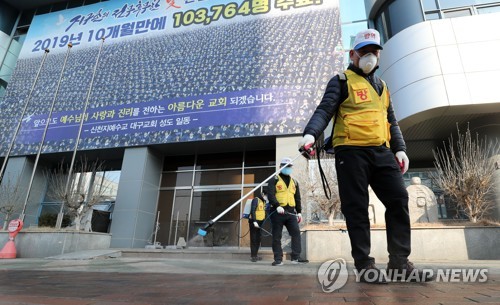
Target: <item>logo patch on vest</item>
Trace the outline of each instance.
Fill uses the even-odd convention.
[[[366,89],[355,90],[357,91],[355,93],[358,98],[362,101],[366,101],[368,98],[368,89],[364,88]]]

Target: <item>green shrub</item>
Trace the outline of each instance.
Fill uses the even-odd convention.
[[[39,227],[54,227],[56,226],[57,218],[57,214],[49,213],[44,213],[39,217],[38,224]],[[64,215],[61,227],[66,227],[70,225],[71,224],[71,220],[69,216],[70,215]]]

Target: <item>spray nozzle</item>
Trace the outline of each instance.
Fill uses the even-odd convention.
[[[198,231],[198,235],[202,236],[206,236],[207,232],[207,231],[214,223],[214,221],[213,220],[209,220],[204,226],[204,227],[199,229]]]

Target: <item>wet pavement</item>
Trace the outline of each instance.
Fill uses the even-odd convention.
[[[301,304],[379,304],[383,305],[398,304],[440,304],[447,305],[476,304],[500,304],[500,261],[430,262],[415,262],[418,268],[456,268],[476,270],[487,268],[487,281],[482,283],[449,282],[407,283],[392,283],[385,285],[357,283],[351,269],[353,264],[347,264],[350,275],[345,286],[334,292],[324,292],[317,275],[322,262],[295,265],[288,261],[282,266],[271,266],[271,260],[265,257],[262,261],[253,263],[246,259],[162,258],[103,256],[96,257],[82,255],[48,259],[0,259],[0,305],[63,304],[86,305],[113,305],[130,304],[134,305],[161,304],[282,304],[290,305]]]

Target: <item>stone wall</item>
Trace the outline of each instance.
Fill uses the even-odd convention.
[[[15,243],[17,252],[17,258],[41,258],[63,254],[77,251],[101,249],[110,249],[111,234],[105,233],[68,231],[54,232],[32,232],[20,231],[15,239]],[[4,231],[0,233],[0,247],[3,247],[8,240],[8,233]]]
[[[409,259],[417,261],[428,260],[447,260],[452,261],[475,260],[500,260],[500,227],[458,227],[432,228],[412,228],[412,252]],[[343,258],[347,260],[352,260],[350,243],[348,234],[337,230],[307,230],[302,233],[303,252],[310,261],[324,261],[335,258]],[[372,249],[371,254],[379,263],[386,263],[388,259],[386,233],[386,229],[371,229],[371,236]]]

